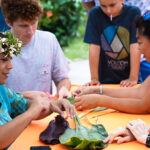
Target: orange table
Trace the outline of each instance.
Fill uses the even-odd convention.
[[[93,123],[97,123],[96,122],[97,119],[93,117],[99,116],[98,117],[99,124],[100,123],[102,123],[106,129],[108,133],[110,133],[115,130],[120,126],[125,127],[128,122],[132,120],[137,119],[139,118],[143,120],[149,125],[150,125],[150,115],[136,115],[123,113],[117,112],[111,112],[112,110],[110,109],[105,111],[90,113],[85,116]],[[56,114],[52,114],[52,115],[42,120],[38,121],[33,121],[22,133],[17,139],[11,146],[9,149],[10,150],[29,150],[31,145],[32,146],[46,145],[39,141],[39,134],[46,128],[49,123],[49,121],[53,119]],[[109,150],[144,150],[148,149],[145,145],[139,144],[139,143],[135,141],[133,142],[121,144],[119,145],[115,143],[109,145],[104,149]],[[50,145],[52,149],[53,150],[67,150],[71,149],[64,146],[60,144],[56,144],[58,145],[52,146]],[[86,125],[86,126],[90,127],[90,126],[86,119],[82,118],[81,120],[82,124]],[[71,128],[75,127],[73,120],[69,119],[68,120]],[[115,87],[117,87],[117,85],[112,85]],[[78,112],[79,114],[82,112]],[[104,115],[101,114],[106,114]]]

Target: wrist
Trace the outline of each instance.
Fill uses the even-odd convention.
[[[28,120],[28,122],[32,122],[30,121],[34,120],[34,114],[33,116],[34,112],[29,109],[24,113],[26,120]]]
[[[138,76],[136,77],[132,75],[131,76],[130,74],[129,79],[133,80],[138,81]]]
[[[93,91],[90,93],[96,94],[100,94],[100,91],[99,86],[94,86],[92,87],[91,87],[90,91]]]
[[[98,81],[99,82],[98,78],[94,77],[90,79],[92,80],[91,81],[95,82]]]
[[[145,143],[147,147],[150,147],[150,133],[149,133],[146,139],[144,145]]]

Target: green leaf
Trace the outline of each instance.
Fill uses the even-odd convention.
[[[72,97],[68,97],[70,98],[65,98],[72,104],[74,104],[74,98]]]
[[[78,131],[76,135],[76,129],[70,129],[70,128],[66,130],[64,134],[60,136],[59,141],[60,139],[60,143],[64,144],[75,149],[90,149],[103,148],[108,144],[103,144],[102,140],[104,140],[108,135],[103,125],[99,124],[100,125],[93,125],[93,130],[90,129],[84,126],[79,126],[77,127]]]
[[[86,127],[82,125],[81,124],[80,120],[77,113],[74,119],[76,128],[74,129],[68,128],[59,138],[60,143],[72,148],[77,149],[91,149],[93,150],[99,148],[103,148],[108,144],[105,144],[101,141],[104,140],[108,135],[108,134],[105,129],[103,125],[100,124],[96,125],[92,125],[92,129]],[[66,99],[69,101],[70,101],[71,104],[74,104],[74,98],[71,97]],[[100,107],[100,108],[91,111],[91,112],[103,110],[107,109],[104,107]],[[79,125],[79,126],[77,125],[78,123]]]
[[[93,109],[90,111],[88,112],[96,112],[108,109],[105,107],[99,107],[94,109]]]

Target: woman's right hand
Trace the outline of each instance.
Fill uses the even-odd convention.
[[[97,86],[82,86],[78,88],[73,91],[72,92],[72,96],[74,97],[79,96],[77,97],[89,94],[99,94],[99,87]]]

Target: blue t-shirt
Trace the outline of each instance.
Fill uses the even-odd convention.
[[[99,68],[98,67],[99,73],[99,80],[101,83],[110,84],[118,84],[123,80],[128,78],[129,77],[130,69],[130,44],[135,43],[137,42],[136,35],[136,29],[134,23],[135,19],[137,15],[140,15],[140,10],[136,7],[124,5],[122,13],[118,16],[113,18],[111,22],[109,17],[105,15],[100,7],[93,7],[90,11],[86,29],[84,40],[84,42],[92,44],[100,45],[101,49],[100,55]]]
[[[5,19],[2,13],[1,8],[0,9],[0,32],[3,32],[7,30],[10,30],[10,27],[6,24]]]
[[[6,124],[6,123],[10,121],[17,116],[25,112],[27,109],[28,100],[23,98],[23,96],[21,94],[13,92],[13,91],[9,89],[4,85],[0,85],[0,125]],[[8,148],[9,147],[5,148],[5,150]]]

